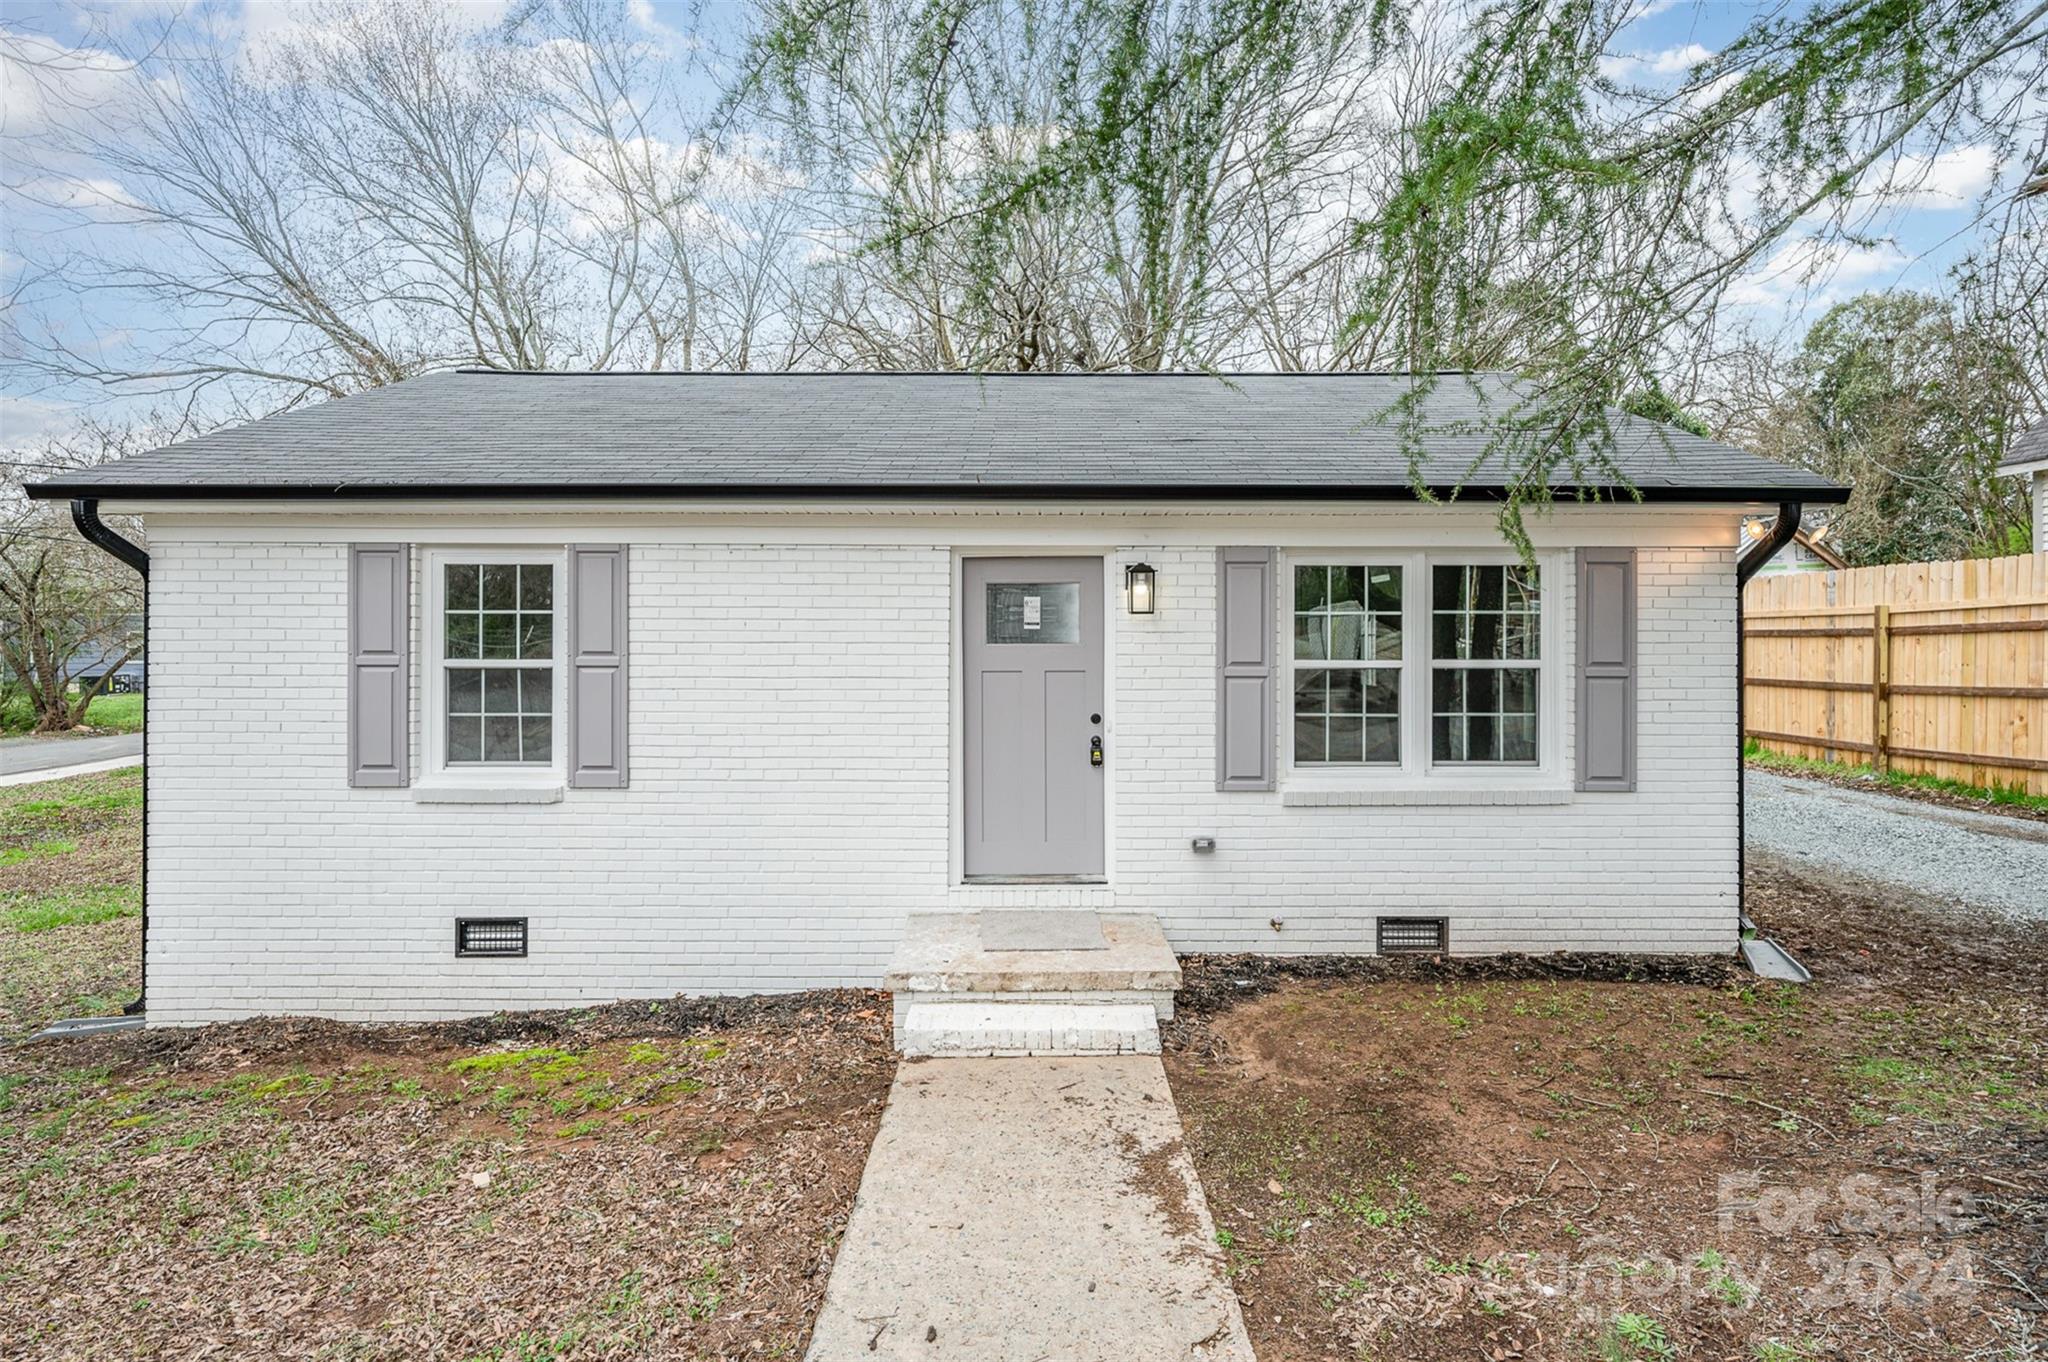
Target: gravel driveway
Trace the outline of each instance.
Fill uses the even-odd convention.
[[[1890,884],[1951,905],[2048,922],[2048,822],[1956,809],[1750,769],[1746,774],[1745,834],[1751,850],[1777,856],[1793,864],[1828,869]]]

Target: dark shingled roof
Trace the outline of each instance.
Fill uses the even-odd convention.
[[[2000,466],[2001,470],[2013,470],[2026,465],[2048,461],[2048,420],[2035,425],[2024,432],[2016,439]]]
[[[847,494],[1410,498],[1402,432],[1383,414],[1412,384],[1406,375],[1019,375],[834,373],[550,374],[466,370],[423,377],[246,424],[36,485],[39,497],[758,495]],[[1840,500],[1846,492],[1811,474],[1652,422],[1612,413],[1619,463],[1648,500]],[[1485,451],[1488,427],[1513,411],[1515,387],[1505,376],[1443,375],[1425,403],[1426,482],[1481,495],[1503,491],[1499,468],[1472,467]]]

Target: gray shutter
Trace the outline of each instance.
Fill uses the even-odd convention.
[[[1274,549],[1227,547],[1218,550],[1217,757],[1217,789],[1224,791],[1261,791],[1275,789],[1274,716]]]
[[[351,787],[403,787],[409,783],[409,547],[401,544],[357,544],[349,548],[349,646],[347,759]]]
[[[1576,786],[1581,791],[1633,791],[1636,786],[1636,554],[1632,549],[1584,548],[1577,554]]]
[[[569,642],[568,741],[569,784],[579,788],[625,788],[628,776],[627,601],[627,552],[625,546],[570,546],[568,557]]]

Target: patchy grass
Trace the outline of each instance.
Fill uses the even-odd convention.
[[[35,1030],[59,1017],[115,1014],[136,995],[140,973],[140,852],[141,772],[133,769],[0,789],[0,1042]]]
[[[1881,773],[1869,764],[1835,763],[1781,754],[1770,749],[1754,738],[1744,742],[1744,759],[1759,767],[1777,772],[1866,786],[1873,785],[1896,794],[1937,796],[1944,803],[1987,805],[1992,809],[2048,815],[2048,795],[2035,795],[2022,787],[1998,785],[1983,787],[1930,775],[1893,770]]]
[[[78,850],[75,842],[63,840],[50,840],[10,847],[0,851],[0,869],[47,857],[70,854]]]
[[[0,1052],[0,1329],[9,1356],[183,1357],[203,1339],[229,1340],[233,1356],[389,1359],[708,1357],[800,1357],[893,1072],[884,998],[845,993],[682,1006],[643,1004],[406,1028],[281,1021],[115,1035]]]
[[[86,708],[85,727],[99,733],[129,733],[143,731],[144,697],[140,694],[108,694],[96,697]],[[11,696],[5,707],[0,709],[0,736],[28,734],[33,729],[35,720],[25,696]]]
[[[1259,992],[1269,978],[1229,961],[1191,962],[1186,1010],[1168,1029],[1168,1072],[1261,1362],[1334,1357],[1510,1357],[1547,1362],[1689,1358],[2018,1359],[2039,1283],[2048,1272],[2048,928],[1950,921],[1938,907],[1761,863],[1751,881],[1750,911],[1815,971],[1816,984],[1628,982],[1446,971],[1443,977],[1295,977]],[[1236,991],[1203,989],[1207,977],[1260,983]]]
[[[139,886],[107,886],[81,890],[63,889],[25,896],[0,910],[0,922],[8,930],[18,933],[41,932],[63,927],[96,925],[128,917],[139,917],[141,910]]]

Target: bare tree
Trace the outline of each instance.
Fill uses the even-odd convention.
[[[118,224],[27,269],[10,366],[32,383],[178,396],[218,417],[336,397],[455,363],[519,369],[724,367],[781,354],[769,336],[796,293],[784,271],[797,223],[768,167],[714,151],[692,129],[670,65],[650,53],[612,0],[524,6],[505,27],[475,29],[458,9],[428,0],[324,1],[294,10],[297,26],[253,50],[231,48],[217,30],[197,24],[152,35],[161,60],[134,62],[119,99],[82,110],[40,152],[53,166],[91,163],[121,189],[117,199],[75,209],[78,223]],[[110,350],[50,314],[84,297],[168,318],[147,340]]]
[[[62,510],[26,499],[22,483],[113,458],[157,441],[159,433],[90,423],[9,454],[0,464],[0,663],[10,690],[25,697],[37,732],[62,732],[81,726],[92,701],[103,693],[117,671],[140,654],[142,645],[142,587],[136,574],[76,536]],[[122,532],[140,539],[140,526],[122,522]],[[89,672],[90,684],[78,684]]]

